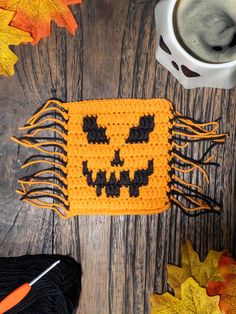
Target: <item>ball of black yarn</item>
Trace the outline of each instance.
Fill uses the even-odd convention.
[[[3,258],[5,257],[0,257],[0,301],[16,288],[25,283],[31,281],[35,278],[48,267],[60,258],[60,263],[44,277],[37,282],[32,288],[29,294],[17,305],[5,313],[14,314],[68,314],[75,313],[78,305],[81,288],[81,266],[73,259],[67,256],[55,255],[24,255],[26,256]]]

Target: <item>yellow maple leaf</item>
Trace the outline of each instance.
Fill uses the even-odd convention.
[[[23,42],[31,42],[32,40],[30,34],[24,31],[15,28],[9,25],[15,13],[11,11],[0,9],[0,74],[9,75],[14,75],[14,65],[18,59],[16,55],[9,49],[9,45],[18,45]]]
[[[9,10],[15,11],[16,13],[12,22],[11,25],[28,32],[30,32],[34,40],[32,43],[35,44],[43,37],[50,35],[50,24],[53,19],[58,25],[62,27],[66,27],[73,35],[77,27],[78,26],[68,6],[68,5],[82,2],[82,0],[16,0],[0,0],[0,7]]]
[[[174,289],[175,296],[179,298],[180,296],[180,288],[182,283],[186,281],[188,277],[193,277],[196,281],[201,287],[206,287],[209,281],[222,281],[223,279],[221,274],[218,268],[219,259],[225,252],[219,252],[210,250],[204,262],[201,262],[197,253],[193,249],[190,241],[187,241],[185,245],[183,246],[182,251],[182,267],[178,267],[173,265],[167,265],[168,277],[168,282],[170,286]]]
[[[206,289],[199,286],[193,278],[188,278],[181,286],[181,300],[175,297],[168,293],[164,293],[163,295],[153,295],[151,298],[151,314],[212,314],[220,314],[221,312],[218,304],[220,299],[219,296],[209,297],[206,293]]]

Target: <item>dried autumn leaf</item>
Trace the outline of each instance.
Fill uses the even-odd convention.
[[[219,263],[219,267],[224,277],[224,282],[219,282],[213,281],[208,283],[207,290],[208,295],[212,296],[219,295],[220,295],[220,302],[219,304],[222,311],[227,314],[236,314],[236,261],[234,261],[232,257],[222,256]]]
[[[34,39],[33,44],[36,44],[43,37],[50,36],[50,24],[52,20],[56,22],[60,27],[64,27],[68,29],[73,35],[78,25],[67,5],[81,3],[82,0],[20,0],[0,0],[0,7],[4,9],[15,11],[16,13],[12,22],[11,25],[25,31],[30,32]]]
[[[222,311],[227,314],[236,314],[236,275],[230,275],[232,276],[228,276],[224,282],[210,282],[208,283],[207,292],[210,296],[220,295],[220,302],[219,304]]]
[[[32,40],[29,33],[23,31],[10,26],[9,25],[15,13],[11,11],[0,9],[0,74],[9,75],[14,75],[14,65],[18,59],[16,55],[9,49],[9,45],[18,45],[23,42],[31,42]]]
[[[175,295],[176,297],[180,298],[180,292],[181,284],[186,281],[188,277],[193,277],[196,281],[201,287],[206,287],[209,280],[210,281],[223,281],[221,274],[218,269],[218,264],[220,258],[224,252],[219,252],[210,250],[204,262],[200,262],[199,256],[193,249],[190,241],[187,241],[185,245],[183,246],[182,251],[182,268],[172,265],[167,265],[168,275],[168,282],[170,286],[174,289]]]
[[[202,314],[220,314],[221,312],[218,304],[219,302],[219,296],[209,297],[206,293],[206,289],[201,287],[197,284],[193,278],[188,278],[181,286],[181,300],[175,297],[168,293],[161,295],[153,295],[151,298],[151,314],[187,314],[191,313]]]
[[[236,275],[236,262],[232,257],[226,256],[222,256],[219,261],[219,266],[221,274],[222,272],[223,277],[226,277],[228,275]]]

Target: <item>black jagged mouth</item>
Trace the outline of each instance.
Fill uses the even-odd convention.
[[[120,188],[124,187],[128,188],[130,197],[139,197],[139,191],[140,187],[148,185],[149,180],[149,176],[153,174],[154,170],[154,163],[153,159],[148,161],[147,168],[143,169],[138,169],[134,171],[134,175],[133,179],[130,179],[130,171],[124,170],[120,171],[120,178],[117,180],[115,172],[111,172],[109,180],[106,179],[106,171],[99,170],[96,175],[96,177],[93,181],[93,170],[88,169],[88,161],[82,161],[82,167],[83,175],[86,177],[88,186],[94,187],[98,197],[102,195],[102,190],[104,189],[107,197],[120,197]]]

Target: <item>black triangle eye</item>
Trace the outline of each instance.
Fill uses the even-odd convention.
[[[109,144],[109,138],[107,138],[106,133],[106,128],[104,127],[99,126],[97,123],[97,117],[95,116],[87,116],[83,118],[83,132],[86,133],[87,133],[87,139],[89,144]]]
[[[141,143],[145,142],[146,144],[149,140],[149,135],[154,129],[154,116],[152,115],[144,115],[146,116],[142,116],[139,121],[139,125],[134,127],[130,128],[129,136],[126,140],[126,143],[131,143],[129,144],[136,143]]]

